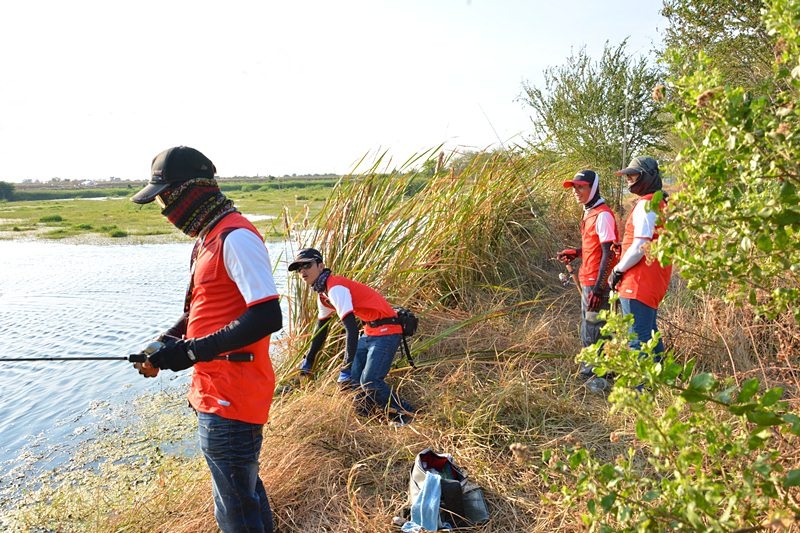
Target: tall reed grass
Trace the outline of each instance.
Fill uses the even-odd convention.
[[[444,169],[429,177],[413,169],[422,159],[433,156],[435,149],[410,160],[396,169],[387,169],[392,163],[379,157],[367,170],[344,177],[333,189],[331,197],[310,226],[287,220],[288,234],[295,249],[312,246],[322,250],[326,264],[337,273],[370,285],[386,296],[391,303],[412,308],[422,317],[421,337],[441,341],[437,349],[431,341],[418,343],[426,348],[425,358],[456,350],[452,345],[459,337],[473,349],[506,349],[517,341],[512,331],[472,335],[484,326],[482,318],[522,310],[540,300],[543,292],[555,286],[550,260],[557,246],[548,217],[543,216],[544,198],[553,198],[552,178],[548,178],[548,166],[534,158],[499,152],[487,159],[477,158],[458,174]],[[289,353],[295,354],[295,362],[305,350],[316,308],[306,286],[297,279],[289,279]],[[324,365],[338,354],[319,362]],[[447,331],[447,336],[436,336],[440,331]],[[460,323],[467,331],[458,333]]]

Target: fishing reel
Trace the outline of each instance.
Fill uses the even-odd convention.
[[[140,374],[146,377],[156,377],[159,372],[159,368],[153,366],[146,358],[151,355],[166,345],[162,342],[155,340],[147,345],[140,353],[131,355],[129,358],[130,361],[135,363],[134,367],[138,370]]]
[[[559,280],[564,288],[570,285],[572,281],[570,275],[564,272],[560,272],[558,276]]]

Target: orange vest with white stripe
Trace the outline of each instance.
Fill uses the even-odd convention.
[[[371,326],[367,323],[397,316],[397,314],[388,302],[375,290],[368,286],[341,276],[330,275],[326,284],[328,293],[334,287],[339,285],[348,289],[351,295],[354,315],[364,323],[364,333],[369,336],[382,336],[396,334],[402,334],[402,327],[398,324],[386,324],[375,327]],[[338,312],[326,294],[321,292],[318,297],[323,306]]]
[[[599,274],[599,269],[602,257],[602,248],[600,239],[597,233],[596,224],[598,216],[603,212],[608,212],[613,220],[615,240],[619,236],[616,225],[616,219],[613,212],[609,206],[604,203],[590,209],[585,213],[581,223],[582,250],[581,257],[581,265],[579,271],[579,278],[581,286],[594,286]],[[614,257],[608,266],[608,273],[618,261],[619,257]]]
[[[224,418],[255,424],[263,424],[267,422],[275,385],[275,378],[269,354],[270,337],[266,336],[260,340],[235,351],[254,354],[253,362],[208,361],[195,363],[188,400],[197,412],[214,413]],[[232,213],[223,218],[206,236],[202,242],[194,264],[194,281],[191,298],[186,338],[196,338],[211,334],[224,327],[244,313],[248,308],[234,281],[228,276],[223,258],[224,235],[232,230],[242,228],[252,231],[261,238],[256,228],[239,213]]]

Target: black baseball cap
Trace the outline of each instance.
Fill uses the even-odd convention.
[[[297,270],[300,266],[302,264],[313,262],[323,262],[323,256],[319,251],[313,248],[306,248],[299,250],[293,262],[289,265],[288,269],[290,272]]]
[[[568,180],[563,182],[563,187],[568,188],[572,187],[577,184],[584,184],[593,185],[597,177],[596,173],[592,170],[582,170],[575,174],[572,180]]]
[[[132,197],[131,201],[140,204],[146,204],[153,201],[158,194],[176,184],[195,178],[209,178],[213,179],[217,169],[208,158],[196,149],[184,146],[178,146],[167,149],[160,153],[153,159],[151,167],[151,176],[149,184]]]

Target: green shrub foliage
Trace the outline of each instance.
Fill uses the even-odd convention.
[[[711,59],[700,54],[700,68],[683,76],[675,82],[676,93],[671,107],[676,119],[676,131],[685,144],[677,159],[682,185],[680,191],[674,195],[666,221],[667,235],[659,252],[661,258],[672,259],[692,287],[722,286],[730,301],[748,301],[769,318],[788,310],[800,321],[800,159],[800,141],[797,104],[800,99],[800,35],[798,18],[800,3],[796,0],[777,0],[768,3],[764,24],[774,44],[773,80],[768,85],[774,88],[767,94],[756,94],[741,87],[723,83],[722,73],[710,67]],[[669,51],[667,58],[675,65],[683,61],[683,49]]]
[[[597,373],[614,372],[617,376],[614,388],[609,396],[613,415],[634,417],[632,432],[611,433],[611,441],[620,441],[620,452],[612,462],[596,456],[584,447],[545,452],[544,459],[550,468],[547,477],[553,475],[562,483],[561,494],[564,502],[583,509],[581,519],[594,531],[660,531],[667,530],[726,531],[765,524],[786,526],[800,520],[799,492],[800,470],[796,464],[785,464],[778,450],[778,442],[787,440],[796,446],[800,435],[800,417],[788,410],[779,387],[761,391],[758,380],[750,379],[737,386],[732,378],[720,379],[709,373],[694,373],[694,362],[678,363],[670,352],[657,362],[652,356],[657,340],[653,339],[636,352],[628,347],[632,317],[609,313],[604,332],[613,338],[605,342],[601,356],[596,346],[584,349],[577,359],[595,364]]]

